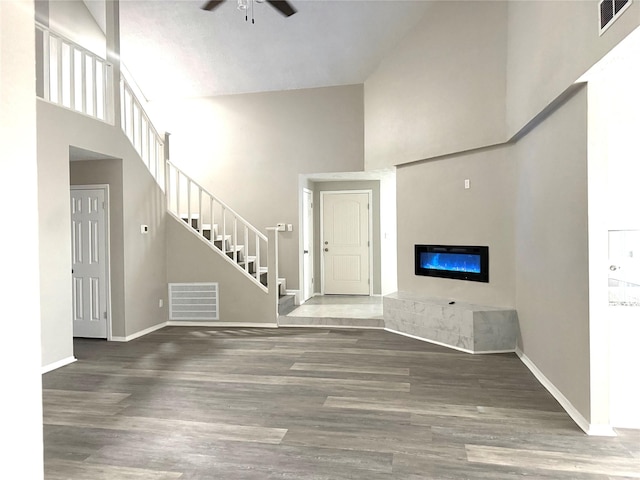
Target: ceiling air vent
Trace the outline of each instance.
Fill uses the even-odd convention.
[[[633,0],[601,0],[599,3],[599,27],[601,36],[613,23],[631,4]]]

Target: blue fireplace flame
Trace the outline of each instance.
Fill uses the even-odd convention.
[[[421,252],[420,257],[420,264],[421,268],[446,271],[473,273],[481,273],[481,256],[473,254],[443,253]]]

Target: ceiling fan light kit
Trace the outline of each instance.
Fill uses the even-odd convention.
[[[256,23],[253,16],[254,6],[255,3],[267,3],[277,10],[287,18],[296,13],[296,9],[286,0],[237,0],[237,9],[245,12],[245,20],[248,21],[248,10],[251,9],[252,23]],[[225,0],[210,0],[200,8],[207,11],[212,11],[219,7]]]

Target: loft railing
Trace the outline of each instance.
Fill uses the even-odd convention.
[[[71,40],[36,22],[36,44],[38,69],[37,80],[37,95],[47,101],[111,124],[114,124],[113,107],[114,89],[113,70],[106,60],[82,47]],[[121,105],[121,125],[122,129],[160,187],[164,189],[164,143],[162,138],[154,127],[144,109],[127,80],[122,74],[119,82]]]
[[[204,239],[212,243],[225,257],[239,268],[255,283],[267,292],[266,280],[268,248],[268,238],[227,205],[208,191],[173,164],[167,160],[165,195],[167,199],[167,210],[185,222]]]
[[[269,292],[268,283],[274,286],[271,293],[274,297],[277,311],[277,228],[268,229],[271,241],[227,205],[205,189],[170,162],[165,162],[164,142],[153,125],[127,79],[122,74],[119,83],[121,106],[120,122],[122,130],[166,195],[168,211],[179,218],[186,220],[196,233],[206,240],[264,291]],[[37,95],[47,101],[113,125],[115,121],[113,108],[116,89],[112,66],[104,59],[63,36],[36,22]]]
[[[121,111],[121,128],[161,188],[165,189],[164,142],[153,125],[130,85],[122,74],[120,85]]]
[[[109,94],[112,90],[112,69],[106,60],[82,47],[61,35],[52,31],[40,24],[36,24],[36,48],[38,64],[37,79],[37,95],[47,101],[109,123],[113,123],[112,107],[113,101]]]

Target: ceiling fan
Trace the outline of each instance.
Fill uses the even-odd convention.
[[[269,4],[283,15],[286,17],[288,17],[296,13],[296,9],[286,0],[256,0],[259,4],[264,2]],[[211,11],[215,9],[227,0],[210,0],[200,8],[204,10]],[[247,0],[238,0],[238,8],[247,10]]]

